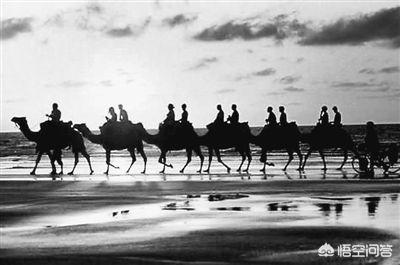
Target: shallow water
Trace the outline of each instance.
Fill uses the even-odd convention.
[[[143,220],[160,220],[162,229],[158,228],[158,233],[167,233],[171,236],[171,231],[196,231],[201,229],[224,228],[256,228],[280,225],[300,226],[304,225],[323,226],[340,226],[371,227],[388,230],[400,236],[400,206],[399,193],[385,194],[358,194],[343,196],[293,196],[289,194],[271,195],[252,195],[242,198],[217,201],[209,201],[208,195],[196,195],[195,198],[190,198],[186,195],[165,197],[169,202],[135,205],[120,205],[58,215],[46,215],[28,218],[2,228],[2,233],[7,234],[11,232],[45,228],[59,228],[69,226],[99,224],[106,223],[111,224],[121,222]],[[181,227],[183,222],[186,227]],[[163,222],[164,219],[169,221]]]

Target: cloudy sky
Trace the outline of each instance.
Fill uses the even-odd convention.
[[[400,91],[399,58],[400,36],[400,6],[397,1],[362,2],[328,1],[244,2],[197,2],[193,1],[171,2],[113,2],[91,1],[35,2],[1,1],[1,131],[16,130],[10,119],[14,116],[26,116],[33,128],[49,114],[52,102],[59,102],[64,121],[85,122],[94,129],[103,123],[108,107],[123,103],[133,122],[143,122],[146,128],[155,128],[165,116],[167,103],[174,103],[178,117],[181,103],[188,104],[189,118],[196,127],[203,127],[215,118],[215,106],[220,103],[228,114],[232,103],[237,103],[242,121],[249,121],[252,126],[263,125],[267,106],[286,105],[289,120],[296,120],[298,124],[315,124],[321,105],[338,106],[345,124],[363,123],[371,119],[379,123],[400,122]]]

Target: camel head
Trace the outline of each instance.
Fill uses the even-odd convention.
[[[26,117],[14,117],[10,120],[19,126],[27,125],[27,122]]]
[[[75,124],[74,123],[73,128],[76,129],[84,135],[88,135],[90,132],[89,128],[87,127],[85,123],[81,123],[83,124]]]

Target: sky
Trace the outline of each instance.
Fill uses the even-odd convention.
[[[333,120],[332,106],[338,106],[344,124],[359,124],[371,120],[377,123],[400,123],[400,77],[399,73],[400,21],[400,6],[398,1],[274,1],[150,1],[1,1],[1,118],[0,131],[13,131],[18,130],[10,120],[14,116],[26,116],[32,129],[38,129],[54,101],[59,104],[63,120],[84,123],[95,130],[103,123],[109,107],[123,104],[133,122],[142,122],[146,128],[155,128],[165,118],[169,102],[175,105],[176,116],[180,116],[182,102],[188,105],[189,119],[195,127],[204,127],[216,117],[216,104],[222,104],[226,115],[231,113],[230,104],[237,104],[241,122],[248,121],[251,126],[262,126],[267,115],[266,108],[271,105],[276,112],[280,104],[285,106],[289,121],[295,121],[300,125],[316,124],[322,104],[328,106]]]

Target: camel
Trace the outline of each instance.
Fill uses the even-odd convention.
[[[37,167],[43,154],[46,153],[49,157],[51,162],[52,170],[51,174],[56,174],[56,169],[54,163],[55,159],[61,166],[61,172],[58,173],[63,175],[63,164],[61,160],[61,150],[65,148],[72,147],[72,151],[75,159],[73,169],[67,174],[72,176],[79,161],[79,153],[81,153],[86,159],[89,165],[91,175],[94,172],[92,168],[89,155],[86,150],[82,136],[70,126],[64,125],[63,132],[52,129],[53,125],[49,121],[42,124],[40,131],[36,132],[31,131],[25,117],[15,117],[10,120],[17,124],[19,128],[26,138],[30,141],[36,142],[36,148],[37,156],[35,165],[30,174],[35,176]],[[50,154],[52,150],[54,154]]]
[[[173,168],[171,164],[166,164],[166,155],[168,151],[179,150],[186,150],[187,159],[186,163],[180,171],[180,173],[184,173],[185,169],[192,160],[192,152],[194,151],[200,159],[200,168],[197,172],[201,174],[204,160],[204,156],[202,155],[199,143],[199,137],[196,133],[193,127],[190,123],[184,124],[177,123],[168,128],[166,128],[161,125],[157,134],[153,135],[149,134],[143,127],[143,140],[150,144],[156,145],[160,149],[161,153],[158,162],[162,164],[163,168],[159,173],[165,173],[166,167]]]
[[[73,127],[77,129],[86,138],[93,143],[102,145],[106,152],[106,160],[107,168],[104,173],[108,175],[110,165],[114,168],[119,168],[110,163],[110,159],[112,150],[122,150],[127,149],[130,154],[132,159],[129,167],[126,172],[128,174],[132,166],[136,160],[135,149],[137,149],[144,161],[144,170],[140,173],[144,174],[146,172],[147,158],[146,154],[144,153],[142,140],[139,134],[140,132],[140,128],[143,127],[140,123],[138,124],[133,124],[129,122],[115,122],[103,125],[101,128],[100,134],[93,134],[88,127],[84,124],[75,124]]]
[[[325,158],[323,151],[329,148],[341,148],[344,152],[344,159],[341,165],[337,170],[342,170],[342,169],[346,162],[348,157],[348,150],[352,151],[357,157],[358,155],[355,144],[352,139],[349,133],[348,133],[342,128],[329,125],[327,127],[317,124],[310,133],[302,134],[301,141],[309,144],[309,148],[305,156],[303,164],[301,168],[303,171],[306,164],[307,159],[314,150],[318,150],[323,162],[323,166],[322,170],[326,171],[327,170]]]
[[[295,122],[292,122],[284,127],[278,126],[272,128],[268,126],[264,126],[263,130],[257,135],[252,137],[251,143],[252,143],[262,148],[261,153],[260,161],[264,164],[262,169],[259,171],[264,172],[266,165],[275,165],[272,163],[267,163],[267,151],[283,149],[287,151],[289,158],[286,164],[283,169],[284,172],[293,159],[293,153],[296,152],[299,158],[299,165],[298,170],[300,170],[302,166],[302,156],[299,143],[301,135],[299,130]]]
[[[248,162],[247,167],[243,172],[248,172],[249,168],[252,158],[249,144],[251,136],[250,129],[247,122],[243,123],[240,123],[236,125],[226,124],[217,125],[211,124],[207,126],[209,130],[205,135],[200,137],[200,144],[208,148],[209,156],[209,161],[207,169],[203,172],[209,173],[213,155],[214,151],[218,162],[222,164],[227,170],[228,173],[230,173],[231,168],[222,161],[220,153],[220,149],[226,149],[233,148],[241,154],[242,160],[237,172],[241,172],[242,166],[247,156]]]

